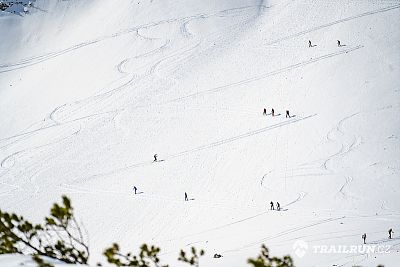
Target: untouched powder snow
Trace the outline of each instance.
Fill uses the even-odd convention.
[[[292,255],[297,266],[397,266],[400,258],[400,115],[400,2],[387,0],[351,1],[272,0],[268,1],[244,0],[159,0],[113,1],[75,0],[65,1],[37,0],[29,14],[22,16],[0,12],[0,209],[21,214],[37,223],[47,214],[50,206],[64,194],[71,198],[77,215],[89,233],[92,265],[105,260],[100,255],[106,246],[118,241],[124,251],[135,251],[144,242],[162,247],[161,259],[172,266],[186,266],[176,260],[179,250],[194,246],[207,250],[200,266],[246,266],[246,259],[257,255],[264,242],[274,255]],[[367,244],[385,248],[385,253],[315,253],[316,246],[347,246],[362,245],[362,233],[367,233]],[[19,266],[20,257],[0,256],[0,266]],[[269,210],[269,201],[281,203],[281,212]],[[263,108],[274,108],[276,116],[262,116]],[[394,229],[394,239],[388,240],[388,228]],[[223,254],[223,258],[213,259],[213,253]],[[285,110],[290,110],[291,118],[285,118]],[[143,193],[134,195],[133,186]],[[193,200],[184,201],[184,192]],[[160,162],[152,162],[156,152]]]

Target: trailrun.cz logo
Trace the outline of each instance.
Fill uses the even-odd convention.
[[[389,245],[368,244],[360,245],[313,245],[309,246],[307,242],[303,240],[297,240],[293,245],[294,254],[300,258],[304,257],[307,253],[320,254],[386,254],[390,253],[391,246]]]

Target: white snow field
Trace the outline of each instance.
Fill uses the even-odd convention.
[[[247,267],[246,259],[258,255],[262,242],[270,248],[272,255],[292,255],[296,266],[400,266],[400,0],[269,0],[150,0],[120,1],[71,0],[67,1],[37,0],[27,15],[0,12],[0,208],[40,223],[51,207],[64,194],[70,197],[78,217],[88,231],[92,265],[101,262],[106,266],[102,250],[117,241],[124,251],[136,251],[143,242],[160,246],[162,261],[173,266],[187,266],[177,261],[179,250],[194,246],[207,250],[200,262],[202,267]],[[316,246],[343,247],[362,244],[362,233],[367,233],[367,244],[385,249],[374,253],[362,251],[321,253],[315,250]],[[0,256],[0,266],[18,266],[21,257]],[[282,211],[269,211],[269,201],[281,202]],[[263,108],[274,109],[279,116],[262,116]],[[388,228],[394,229],[394,239],[388,240]],[[213,259],[213,253],[223,254],[221,259]],[[193,201],[184,201],[185,191]],[[290,110],[291,118],[285,118],[285,110]],[[143,193],[134,195],[133,186]],[[152,162],[156,152],[160,161]]]

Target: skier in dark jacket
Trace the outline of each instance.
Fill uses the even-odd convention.
[[[156,154],[154,154],[154,161],[152,162],[157,162],[158,158],[157,160],[158,155]]]
[[[362,235],[363,243],[366,244],[366,236],[367,238],[366,233],[365,233]]]
[[[308,41],[309,47],[312,47],[312,44],[310,40]]]
[[[133,187],[134,193],[135,194],[137,194],[137,187],[135,186]]]
[[[278,211],[280,211],[281,207],[280,208],[280,203],[278,201],[276,205]]]
[[[389,229],[388,234],[389,232],[389,239],[392,239],[392,234],[394,233],[392,229],[393,228]]]
[[[263,110],[263,115],[267,115],[267,112],[265,107]]]
[[[337,40],[337,43],[338,47],[342,47],[341,46],[340,40]]]
[[[273,107],[271,110],[271,115],[274,116],[275,114]]]
[[[289,110],[286,110],[286,118],[291,118],[289,112]]]
[[[185,191],[184,197],[185,195],[185,201],[188,201],[189,200],[188,197],[187,193]]]
[[[270,209],[273,210],[274,210],[274,204],[271,200],[270,205]]]

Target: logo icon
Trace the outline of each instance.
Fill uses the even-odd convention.
[[[297,257],[298,256],[300,258],[304,257],[308,249],[308,243],[302,240],[297,240],[293,245],[293,249]]]

